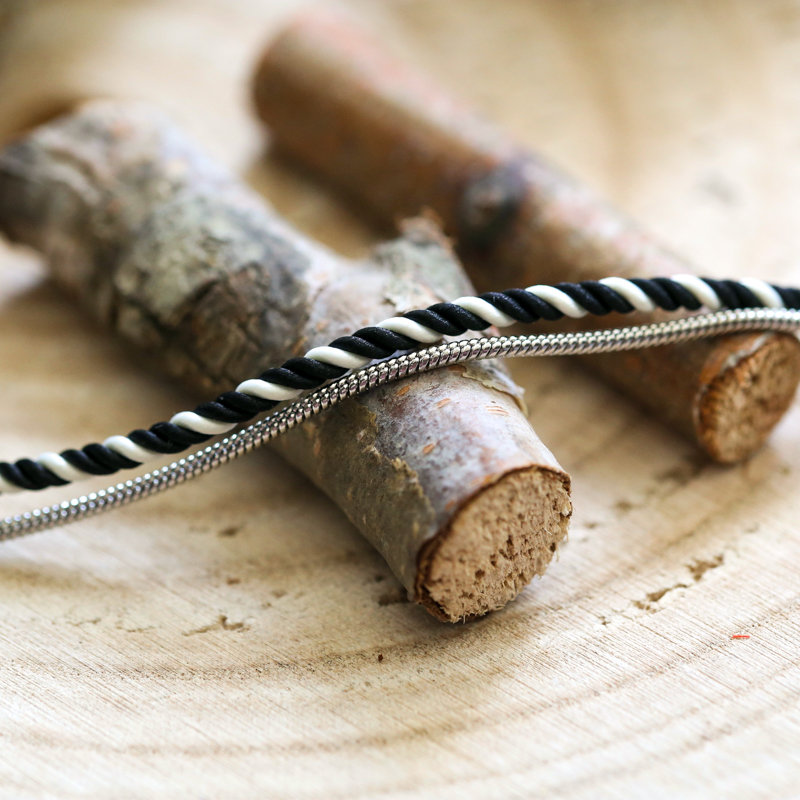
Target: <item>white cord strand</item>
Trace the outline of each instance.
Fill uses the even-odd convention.
[[[544,285],[536,285],[527,287],[526,291],[538,297],[553,306],[566,316],[572,318],[581,318],[587,315],[589,312],[568,295],[556,287]]]
[[[620,277],[611,277],[602,279],[598,282],[609,287],[619,294],[633,306],[635,310],[642,312],[653,312],[657,307],[653,300],[645,294],[643,290],[628,280]]]
[[[53,452],[49,452],[40,455],[36,460],[40,465],[48,469],[63,480],[70,482],[81,480],[85,477],[83,471],[76,468],[70,464],[59,454]]]
[[[286,387],[270,382],[257,379],[249,379],[238,385],[236,391],[245,394],[268,400],[283,401],[293,399],[302,394],[302,390]]]
[[[420,343],[428,344],[436,342],[442,338],[439,333],[408,318],[402,317],[393,317],[378,323],[375,327],[382,328],[407,337]]]
[[[229,432],[238,426],[234,423],[226,423],[213,420],[203,417],[192,411],[185,411],[175,414],[170,420],[171,424],[177,425],[188,430],[207,435],[217,435]]]
[[[699,303],[712,311],[717,311],[721,309],[724,304],[712,287],[701,279],[693,275],[685,274],[672,275],[671,280],[681,285],[695,297]]]
[[[114,435],[104,440],[103,445],[120,455],[134,461],[144,464],[161,456],[157,452],[144,448],[133,442],[126,436]]]
[[[744,278],[737,281],[753,292],[766,308],[784,308],[785,305],[781,297],[775,289],[764,281],[756,278]]]
[[[489,303],[481,298],[475,297],[462,297],[452,301],[453,305],[459,306],[499,328],[508,327],[516,322],[513,318],[497,309]]]
[[[354,354],[329,346],[318,346],[307,352],[305,357],[327,364],[351,370],[361,368],[372,362],[371,358]]]

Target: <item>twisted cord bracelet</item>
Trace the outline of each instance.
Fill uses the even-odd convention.
[[[0,541],[16,538],[91,517],[162,492],[196,477],[259,447],[339,402],[404,377],[467,361],[505,357],[585,355],[649,347],[742,331],[766,330],[788,332],[800,330],[800,310],[758,308],[718,312],[648,325],[586,332],[505,337],[473,338],[445,343],[388,359],[336,380],[241,431],[194,454],[155,471],[101,491],[48,507],[6,518],[0,525]]]
[[[229,462],[275,438],[339,402],[395,380],[465,361],[505,357],[584,355],[649,347],[742,331],[765,330],[788,332],[800,330],[800,310],[754,308],[713,313],[648,325],[586,332],[503,337],[473,338],[445,343],[388,359],[333,381],[257,423],[180,461],[105,490],[48,507],[6,518],[0,525],[0,541],[16,538],[91,517],[162,492]]]
[[[122,469],[133,469],[165,454],[176,454],[226,432],[283,402],[377,360],[423,344],[431,344],[446,336],[459,336],[468,331],[481,331],[493,325],[500,328],[513,324],[620,312],[687,309],[694,312],[704,306],[709,309],[774,308],[800,309],[800,289],[776,287],[758,279],[720,281],[679,274],[671,278],[641,279],[606,278],[600,281],[587,281],[486,293],[478,297],[465,297],[394,317],[307,352],[303,358],[293,358],[209,402],[174,415],[169,422],[158,422],[146,430],[138,429],[125,436],[116,435],[78,449],[44,453],[35,459],[21,459],[13,463],[0,462],[0,494],[60,486],[96,475],[110,475]]]

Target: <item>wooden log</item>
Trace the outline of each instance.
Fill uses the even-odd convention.
[[[429,221],[411,221],[400,239],[380,247],[371,259],[357,263],[343,260],[296,233],[266,208],[261,200],[189,143],[166,119],[142,105],[98,101],[36,130],[4,151],[0,160],[0,229],[13,241],[32,245],[46,255],[54,276],[97,318],[159,361],[168,373],[205,392],[218,392],[306,350],[398,312],[472,290],[445,241]],[[570,513],[569,478],[529,425],[520,407],[519,391],[498,362],[452,368],[387,386],[341,405],[278,441],[278,449],[328,494],[382,554],[414,599],[440,619],[458,622],[504,606],[535,576],[543,573],[567,530]]]
[[[656,242],[620,212],[538,156],[524,150],[416,72],[385,54],[383,47],[349,23],[324,11],[300,15],[268,48],[254,78],[255,103],[279,148],[337,185],[384,224],[431,207],[457,239],[471,278],[481,290],[600,278],[608,276],[647,277],[691,272],[691,266]],[[700,343],[687,343],[629,354],[586,358],[587,364],[676,429],[695,440],[715,460],[729,464],[744,459],[760,447],[791,404],[800,378],[800,345],[794,337],[774,334],[730,336]],[[619,317],[610,314],[604,324],[619,324]],[[585,323],[597,327],[597,318]]]

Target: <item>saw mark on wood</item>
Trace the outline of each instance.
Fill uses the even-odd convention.
[[[724,564],[724,553],[721,553],[708,560],[697,559],[687,566],[695,582],[700,581],[705,573]]]
[[[250,629],[244,622],[229,622],[228,617],[221,614],[216,621],[206,626],[183,633],[182,636],[188,636],[207,633],[219,630],[226,631],[241,631]]]
[[[656,590],[647,594],[644,600],[635,600],[632,604],[637,608],[652,613],[658,610],[655,606],[664,596],[675,590],[691,588],[692,584],[679,582],[671,586]],[[696,559],[686,566],[695,584],[701,581],[704,575],[709,571],[724,565],[724,553],[721,553],[707,560]]]
[[[67,620],[67,624],[76,627],[81,627],[85,625],[96,625],[102,621],[102,617],[98,617],[85,620]]]

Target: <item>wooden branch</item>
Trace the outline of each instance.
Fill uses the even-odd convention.
[[[648,277],[692,271],[686,263],[659,245],[621,213],[535,155],[524,150],[405,65],[386,56],[381,46],[347,23],[326,13],[312,12],[296,19],[267,50],[254,79],[255,105],[281,149],[336,184],[385,224],[429,206],[441,217],[448,232],[457,237],[471,277],[481,290],[600,278],[611,275]],[[715,460],[730,464],[748,456],[761,445],[792,402],[800,377],[800,344],[791,336],[752,334],[660,348],[632,354],[591,357],[587,363],[674,428],[695,439]],[[618,324],[620,318],[610,315],[605,324]]]
[[[380,247],[371,259],[358,263],[344,261],[299,235],[264,207],[263,201],[199,152],[164,118],[140,105],[96,102],[35,131],[3,152],[0,162],[0,231],[45,253],[56,278],[99,319],[158,360],[168,373],[207,393],[224,390],[270,366],[388,315],[472,290],[445,241],[428,221],[412,221],[400,239]],[[505,605],[534,575],[543,573],[566,532],[570,515],[569,478],[531,429],[518,404],[518,390],[498,362],[452,368],[390,385],[330,411],[279,441],[278,449],[329,495],[382,554],[417,602],[441,619],[456,622]]]

